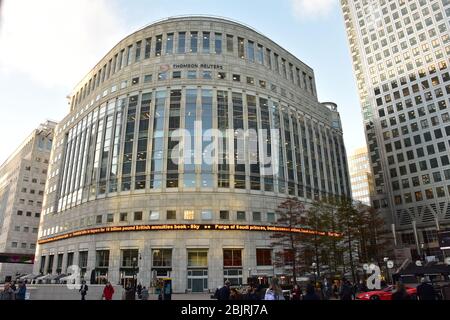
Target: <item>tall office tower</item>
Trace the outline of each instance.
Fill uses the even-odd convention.
[[[34,253],[36,248],[40,215],[44,193],[54,130],[56,123],[47,121],[32,132],[27,138],[0,168],[0,281],[11,279],[31,273]]]
[[[396,241],[398,245],[410,246],[416,258],[422,255],[442,255],[437,242],[437,230],[450,227],[450,161],[449,157],[450,135],[449,99],[450,95],[450,77],[448,65],[450,54],[450,0],[398,0],[394,1],[378,0],[341,0],[342,8],[360,97],[366,135],[375,182],[376,194],[373,198],[373,205],[386,213],[387,222],[396,227]]]
[[[373,193],[373,180],[369,157],[367,147],[363,147],[355,150],[348,158],[350,179],[351,180],[352,194],[353,200],[358,201],[366,205],[370,205],[371,203],[370,195]]]

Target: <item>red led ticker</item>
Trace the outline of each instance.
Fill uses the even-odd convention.
[[[39,244],[44,244],[76,237],[108,233],[140,231],[201,231],[205,230],[212,231],[254,231],[277,232],[284,232],[308,234],[332,237],[342,237],[340,233],[313,230],[302,228],[294,228],[279,226],[246,225],[201,224],[166,224],[162,225],[140,225],[128,226],[106,227],[87,229],[71,232],[57,236],[43,239],[38,241]]]

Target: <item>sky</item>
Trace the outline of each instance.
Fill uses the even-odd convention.
[[[361,113],[343,19],[338,0],[130,0],[3,0],[0,16],[0,164],[4,161],[38,125],[47,119],[59,121],[69,112],[67,96],[75,86],[114,45],[129,34],[156,20],[176,15],[203,14],[227,17],[251,26],[286,49],[314,69],[319,101],[337,103],[343,124],[346,147],[348,153],[365,144]]]

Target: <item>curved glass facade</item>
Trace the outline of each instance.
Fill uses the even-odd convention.
[[[181,281],[173,286],[183,291],[199,284],[191,269],[201,270],[200,280],[205,278],[213,265],[224,273],[218,277],[242,277],[242,268],[253,267],[257,270],[256,252],[261,252],[262,262],[267,260],[270,233],[248,232],[250,225],[271,225],[276,222],[276,208],[283,199],[295,196],[306,202],[332,197],[350,196],[346,155],[338,112],[328,105],[319,103],[316,95],[313,71],[292,55],[262,35],[249,28],[231,21],[215,18],[191,17],[170,19],[147,27],[124,39],[79,83],[72,96],[70,113],[58,126],[54,144],[39,236],[42,242],[37,251],[37,257],[51,256],[53,251],[74,252],[75,265],[80,252],[88,251],[87,269],[94,267],[96,245],[110,249],[110,261],[120,260],[123,254],[121,247],[136,250],[147,259],[163,254],[171,259],[171,271],[180,273]],[[202,225],[197,233],[139,233],[137,228],[160,224],[191,223]],[[123,244],[125,234],[112,235],[107,232],[86,236],[94,226],[100,228],[129,227],[129,244]],[[207,232],[209,223],[219,225],[238,224],[241,231],[228,236]],[[242,263],[240,267],[223,265],[222,256],[232,254]],[[129,265],[125,264],[122,268],[114,269],[112,279],[127,278]],[[196,265],[188,265],[191,257],[202,257]],[[141,266],[140,276],[147,280],[150,276]],[[152,271],[163,273],[163,267],[155,265]],[[41,260],[42,268],[48,271],[48,262]],[[205,281],[204,285],[211,287],[217,283]],[[173,265],[186,259],[186,265]]]

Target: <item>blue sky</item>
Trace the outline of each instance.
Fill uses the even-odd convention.
[[[338,104],[344,127],[344,135],[348,153],[365,144],[362,120],[341,11],[337,0],[229,0],[225,1],[207,0],[36,0],[5,0],[0,23],[0,140],[0,164],[4,161],[33,129],[46,119],[60,120],[68,113],[66,96],[81,78],[123,37],[139,28],[156,20],[170,16],[186,14],[209,14],[231,18],[248,24],[278,43],[314,69],[316,77],[319,101],[332,101]]]

